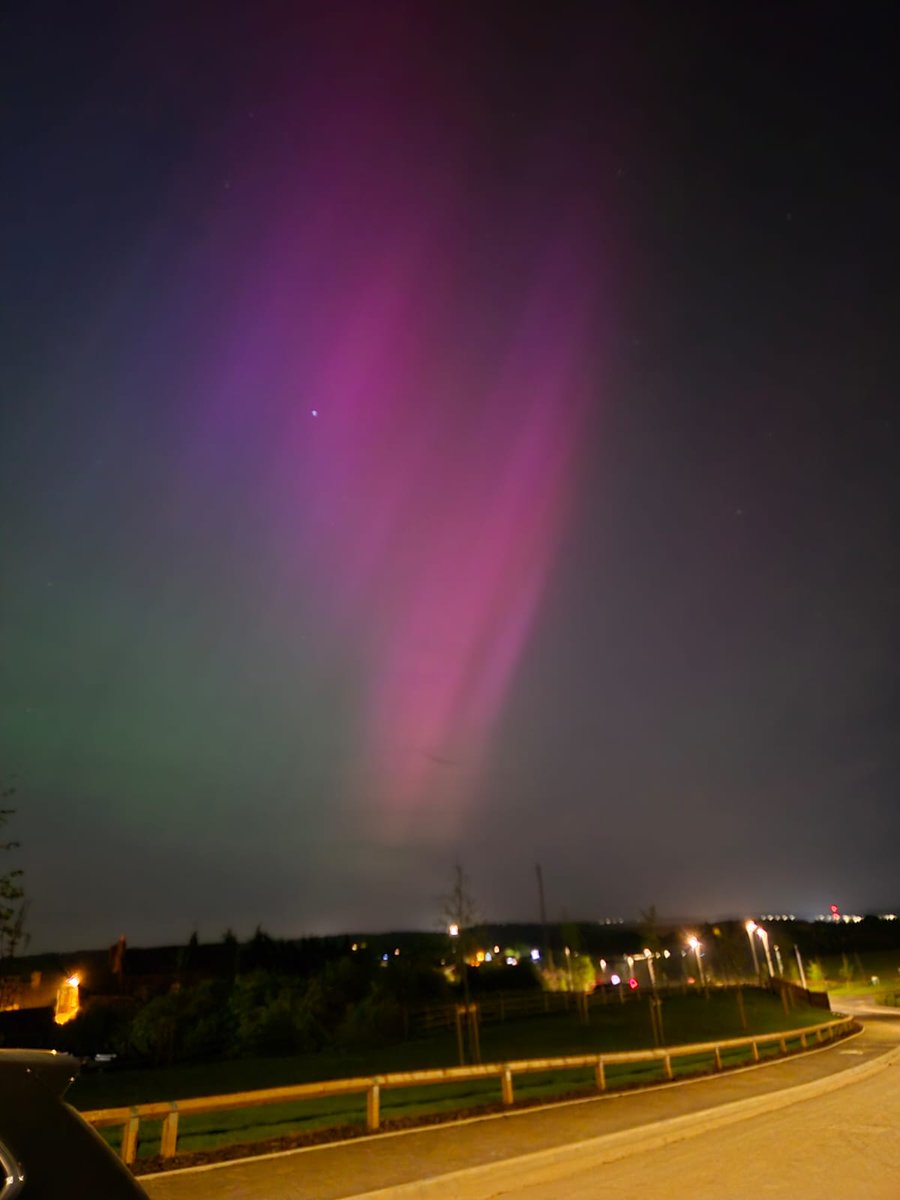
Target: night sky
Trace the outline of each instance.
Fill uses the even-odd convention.
[[[0,772],[15,794],[33,949],[177,941],[263,927],[278,935],[436,926],[458,860],[485,920],[536,918],[535,862],[542,862],[550,918],[628,917],[653,904],[666,915],[885,910],[898,905],[898,562],[898,103],[890,5],[364,1],[108,4],[8,3],[2,34],[0,526],[2,530]]]

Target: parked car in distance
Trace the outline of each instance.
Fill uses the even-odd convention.
[[[126,1200],[146,1199],[147,1194],[100,1136],[63,1098],[80,1067],[77,1059],[54,1051],[0,1049],[0,1200]]]

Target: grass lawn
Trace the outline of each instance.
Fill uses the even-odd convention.
[[[353,1053],[325,1053],[296,1057],[219,1061],[155,1069],[113,1071],[86,1075],[76,1081],[67,1098],[81,1111],[161,1100],[172,1100],[331,1079],[456,1065],[456,1040],[447,1034]],[[550,1013],[484,1026],[481,1033],[482,1061],[493,1062],[650,1048],[653,1044],[648,999],[643,998],[620,1005],[606,1005],[591,1009],[589,1025],[580,1024],[575,1013]],[[178,1153],[203,1150],[338,1127],[361,1130],[365,1122],[365,1098],[363,1094],[181,1118]],[[666,1045],[740,1037],[817,1024],[829,1017],[822,1009],[796,1008],[786,1014],[777,998],[750,987],[743,992],[748,1031],[742,1029],[735,993],[711,990],[707,999],[702,994],[670,996],[662,1004]],[[501,1096],[498,1079],[424,1087],[384,1089],[381,1098],[382,1122],[393,1122],[498,1104]],[[514,1080],[516,1101],[529,1101],[596,1089],[592,1069],[520,1074]],[[607,1067],[607,1087],[616,1088],[661,1077],[659,1065],[650,1063]],[[159,1121],[141,1123],[139,1158],[158,1153]],[[675,1064],[676,1075],[712,1069],[711,1054]],[[102,1131],[112,1145],[119,1146],[120,1130]],[[733,1065],[738,1057],[728,1052],[725,1065]]]
[[[855,954],[848,956],[824,956],[819,960],[828,983],[829,994],[838,1001],[843,996],[873,995],[883,1003],[885,996],[892,997],[900,991],[900,955],[895,951]],[[878,982],[872,982],[873,976]]]

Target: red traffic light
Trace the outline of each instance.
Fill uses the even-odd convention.
[[[631,976],[628,981],[628,985],[631,990],[636,990],[639,985],[637,979]]]

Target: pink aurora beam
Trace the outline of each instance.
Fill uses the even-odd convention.
[[[493,348],[486,371],[471,373],[453,365],[450,351],[417,318],[415,301],[395,302],[389,285],[370,322],[350,320],[327,392],[337,397],[324,416],[337,427],[322,449],[331,482],[321,481],[319,512],[327,517],[317,539],[320,574],[330,577],[331,609],[358,644],[364,661],[363,750],[351,787],[369,797],[374,824],[392,839],[411,832],[456,835],[476,789],[483,753],[530,633],[567,517],[583,408],[584,296],[565,250],[555,252],[535,277],[501,345]],[[362,379],[339,363],[366,363]],[[459,396],[437,375],[449,374]]]
[[[290,636],[290,609],[317,614],[318,662],[327,661],[329,644],[357,687],[357,746],[347,748],[346,798],[389,840],[454,835],[463,827],[496,722],[528,642],[568,519],[583,428],[594,286],[589,237],[571,210],[577,184],[539,166],[542,146],[532,146],[525,193],[504,182],[484,190],[469,174],[466,122],[481,120],[464,96],[444,99],[428,88],[446,49],[436,40],[399,55],[396,40],[343,62],[344,30],[337,23],[329,59],[296,103],[309,116],[297,165],[248,145],[245,192],[232,188],[191,271],[226,280],[215,376],[196,391],[210,398],[193,418],[185,474],[191,488],[212,490],[226,473],[256,482],[249,494],[263,528],[248,569],[273,596],[267,618]],[[430,95],[433,107],[422,117],[421,95]]]

